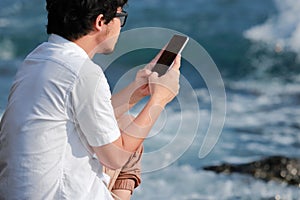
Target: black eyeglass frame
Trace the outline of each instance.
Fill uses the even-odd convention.
[[[119,18],[121,22],[121,27],[125,27],[123,26],[127,23],[126,22],[128,15],[129,14],[125,11],[123,11],[119,13],[116,13],[115,17]]]

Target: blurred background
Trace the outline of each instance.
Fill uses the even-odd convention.
[[[201,159],[197,156],[210,118],[210,100],[208,91],[201,77],[195,76],[188,62],[183,59],[182,73],[190,82],[196,92],[200,106],[201,120],[198,135],[189,148],[178,160],[171,165],[159,171],[143,174],[143,183],[134,194],[133,199],[252,199],[300,199],[299,187],[273,181],[266,182],[246,175],[237,174],[225,175],[203,170],[204,166],[219,164],[224,162],[236,164],[249,162],[269,156],[278,155],[294,158],[300,158],[300,124],[299,120],[300,112],[300,14],[300,0],[191,0],[187,1],[175,0],[129,0],[129,4],[125,8],[129,15],[124,31],[142,27],[161,27],[175,30],[183,33],[194,39],[205,48],[216,64],[224,80],[227,98],[227,113],[225,126],[217,144],[209,155]],[[10,86],[17,69],[27,54],[39,44],[47,39],[45,28],[47,21],[47,15],[44,1],[38,0],[0,0],[0,117],[5,109]],[[147,49],[128,53],[110,66],[105,72],[113,89],[119,78],[125,72],[134,66],[149,62],[158,50]],[[145,151],[153,151],[170,142],[173,138],[174,128],[171,124],[178,123],[178,119],[182,113],[177,110],[178,104],[174,103],[168,107],[168,122],[161,136],[151,138],[145,142]],[[193,132],[187,124],[184,131],[187,135]],[[186,110],[187,115],[193,120],[193,110]],[[164,162],[158,159],[151,162]],[[190,101],[187,95],[186,102]]]

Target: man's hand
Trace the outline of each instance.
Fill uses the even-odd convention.
[[[164,75],[158,78],[158,74],[154,71],[149,77],[149,85],[151,96],[147,103],[141,111],[136,117],[128,126],[126,124],[124,130],[121,130],[121,135],[118,139],[113,142],[109,144],[98,147],[93,147],[94,150],[98,158],[101,163],[109,168],[113,169],[117,169],[123,167],[128,160],[131,155],[141,146],[144,140],[148,135],[151,129],[166,105],[168,103],[178,94],[179,88],[179,82],[180,72],[179,72],[181,57],[178,55],[171,70],[170,70]],[[125,96],[132,90],[123,90],[123,94]],[[122,115],[119,115],[119,119],[123,116],[124,112],[119,112]],[[119,97],[123,95],[119,94]],[[126,109],[121,109],[123,111]]]
[[[138,71],[136,75],[136,77],[134,81],[135,88],[136,88],[130,99],[130,104],[135,104],[141,100],[143,98],[150,95],[150,92],[148,83],[148,79],[151,74],[151,72],[148,68],[147,70],[147,65],[145,68]]]
[[[132,95],[130,99],[130,104],[134,104],[138,102],[143,98],[150,95],[149,81],[148,81],[151,74],[152,74],[152,70],[157,61],[161,55],[163,51],[164,50],[161,50],[152,61],[148,64],[142,69],[137,72],[136,77],[134,81],[134,84],[136,89],[134,93]]]
[[[178,55],[175,60],[174,64],[170,70],[164,75],[160,77],[159,78],[157,72],[153,72],[149,78],[150,90],[151,98],[153,98],[159,102],[167,104],[168,103],[178,94],[179,90],[179,81],[180,73],[179,69],[180,67],[181,57],[182,56]]]

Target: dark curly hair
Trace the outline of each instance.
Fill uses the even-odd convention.
[[[108,24],[115,16],[118,7],[123,7],[127,2],[127,0],[46,0],[46,8],[48,12],[48,18],[47,33],[50,34],[54,33],[61,36],[69,40],[73,41],[87,34],[93,30],[93,24],[99,14],[103,14],[105,20],[105,24]]]

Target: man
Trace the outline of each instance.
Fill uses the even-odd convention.
[[[110,169],[121,169],[141,147],[142,143],[164,108],[177,95],[179,88],[179,78],[180,56],[176,59],[173,69],[161,77],[150,71],[152,64],[137,73],[136,78],[133,82],[118,93],[112,96],[106,79],[100,67],[91,60],[96,53],[108,54],[113,51],[122,27],[125,23],[127,15],[122,9],[128,0],[47,0],[48,21],[47,32],[50,36],[48,41],[40,45],[27,56],[17,73],[9,95],[8,104],[0,125],[0,199],[113,199],[106,186],[108,181],[102,169],[104,166]],[[134,118],[123,114],[148,94],[150,97],[143,110]]]

